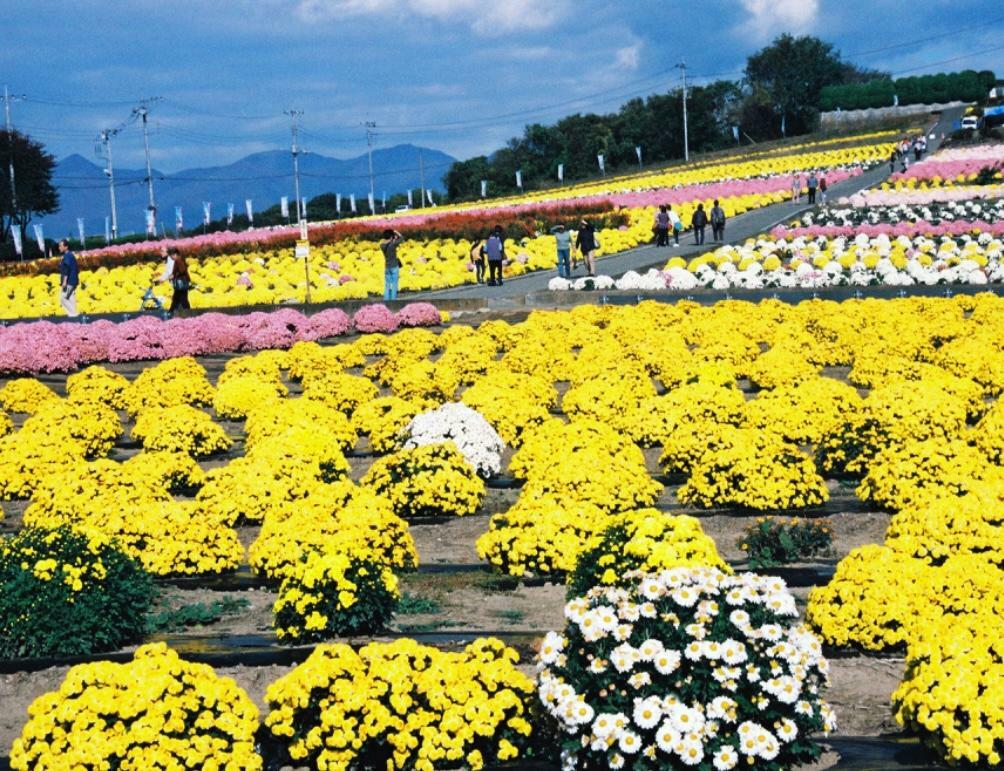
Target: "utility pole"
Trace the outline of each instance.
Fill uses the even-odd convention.
[[[304,214],[302,207],[300,195],[300,183],[298,163],[298,156],[299,152],[298,143],[298,119],[304,112],[291,109],[283,112],[290,117],[291,121],[292,142],[291,151],[293,160],[297,216],[298,223],[302,221]],[[372,167],[371,169],[371,180],[372,178]]]
[[[109,182],[109,187],[111,210],[111,232],[113,240],[117,237],[118,233],[117,226],[117,212],[114,181],[111,142],[111,137],[117,135],[122,127],[114,129],[107,129],[101,132],[99,136],[102,143],[102,152],[99,157],[103,157],[106,161],[106,166],[105,173]]]
[[[375,198],[374,177],[372,155],[372,146],[373,134],[376,127],[376,123],[368,120],[365,124],[367,137],[368,153],[369,175],[369,190],[370,194],[369,199],[375,210]]]
[[[156,234],[156,206],[154,192],[148,134],[148,117],[150,109],[150,105],[160,100],[160,96],[141,100],[140,105],[133,109],[133,115],[141,118],[143,132],[147,174],[146,181],[148,187],[149,201],[148,208],[152,213],[154,225],[154,237]]]
[[[687,90],[686,67],[685,60],[675,66],[681,70],[682,81],[683,87],[682,92],[683,114],[683,129],[684,143],[685,161],[689,163],[689,149],[688,130],[687,107]]]
[[[422,197],[421,202],[421,208],[424,208],[426,204],[426,190],[424,180],[424,159],[423,154],[420,150],[419,155],[419,165],[420,177],[421,193]]]
[[[12,101],[17,101],[23,97],[10,96],[7,85],[4,89],[5,119],[5,123],[9,146],[10,155],[9,160],[9,178],[11,194],[12,213],[16,212],[17,208],[14,163],[14,143],[12,123],[10,106]]]

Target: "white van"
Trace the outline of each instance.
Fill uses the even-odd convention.
[[[973,115],[968,115],[963,117],[961,123],[961,129],[965,131],[968,130],[974,131],[978,129],[979,120],[977,116]]]

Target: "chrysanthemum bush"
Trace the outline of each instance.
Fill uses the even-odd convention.
[[[746,421],[748,426],[779,434],[789,441],[797,443],[816,442],[842,420],[845,415],[853,414],[861,408],[862,400],[856,389],[845,383],[830,378],[816,377],[807,379],[792,387],[782,386],[761,393],[745,405]]]
[[[317,401],[342,412],[348,416],[359,406],[377,397],[378,393],[377,386],[367,378],[330,370],[307,374],[302,381],[303,398]]]
[[[496,639],[480,639],[459,652],[444,652],[406,638],[390,643],[372,643],[357,651],[344,644],[320,645],[303,664],[268,687],[266,698],[270,711],[264,722],[275,738],[283,742],[294,764],[305,764],[334,771],[362,768],[423,771],[462,766],[478,771],[487,764],[515,760],[524,754],[532,728],[528,716],[534,683],[517,669],[518,654]]]
[[[451,441],[402,450],[378,459],[362,478],[361,483],[389,500],[396,514],[406,519],[433,516],[462,516],[471,514],[478,510],[485,496],[485,484]]]
[[[145,615],[153,599],[153,583],[139,563],[112,541],[96,531],[74,530],[66,525],[54,529],[26,528],[14,535],[0,539],[0,656],[7,658],[47,656],[68,656],[112,650],[141,639],[145,629]]]
[[[218,384],[213,400],[213,407],[218,417],[225,420],[242,420],[253,410],[261,405],[277,401],[287,396],[289,390],[279,380],[268,380],[256,375],[246,374],[230,378]]]
[[[822,697],[829,669],[817,637],[797,624],[796,602],[780,579],[746,574],[731,576],[711,568],[679,568],[656,574],[635,573],[626,587],[597,587],[567,603],[565,632],[546,635],[538,661],[538,695],[565,737],[562,753],[565,769],[675,769],[683,767],[787,769],[818,757],[821,750],[813,736],[835,728],[835,716]]]
[[[122,466],[136,478],[148,482],[153,486],[160,486],[172,493],[188,492],[199,488],[204,483],[206,474],[190,454],[181,452],[166,451],[141,451],[124,462]]]
[[[122,375],[99,365],[92,365],[76,373],[69,375],[66,382],[67,398],[74,402],[95,402],[104,404],[116,410],[125,409],[126,405],[125,393],[129,386],[129,380]]]
[[[213,421],[209,415],[198,408],[187,405],[177,405],[169,407],[155,407],[144,410],[138,414],[132,432],[132,437],[141,441],[145,450],[183,452],[196,457],[206,457],[228,450],[232,445],[232,441],[221,426]]]
[[[421,412],[421,406],[414,402],[395,396],[387,396],[374,399],[359,406],[353,413],[352,426],[359,434],[368,436],[372,450],[377,453],[387,453],[397,448],[402,433],[413,418]]]
[[[515,374],[499,367],[492,367],[484,376],[462,393],[461,401],[479,412],[495,429],[506,443],[517,447],[524,431],[545,421],[549,416],[549,408],[557,404],[557,392],[548,380],[534,375]]]
[[[29,719],[11,750],[11,767],[17,771],[54,771],[58,769],[143,768],[237,768],[255,771],[262,768],[262,758],[256,753],[254,736],[259,724],[258,711],[250,697],[229,678],[219,678],[209,665],[186,662],[162,642],[139,647],[130,663],[94,662],[72,667],[58,690],[41,695],[29,708]]]
[[[314,429],[323,430],[326,438],[331,434],[337,447],[346,451],[355,445],[357,438],[352,422],[342,411],[321,402],[300,398],[290,398],[276,401],[270,401],[254,406],[248,414],[245,424],[246,446],[250,452],[265,440],[292,428]]]
[[[330,548],[319,551],[309,551],[301,561],[293,565],[280,587],[273,609],[275,616],[274,623],[279,640],[298,643],[322,640],[339,635],[370,634],[380,631],[392,617],[400,596],[396,576],[386,565],[372,558],[355,556],[343,550]]]
[[[93,458],[105,456],[124,431],[118,416],[113,410],[99,403],[76,403],[60,399],[47,401],[39,406],[35,413],[26,419],[19,435],[24,437],[31,435],[58,437],[78,443],[86,457]]]
[[[125,392],[126,411],[135,416],[144,410],[154,407],[168,407],[182,405],[196,405],[207,406],[211,404],[214,396],[214,388],[208,380],[205,368],[192,357],[180,357],[165,360],[150,368],[146,369],[131,383]]]
[[[10,412],[33,414],[42,403],[60,398],[50,388],[34,378],[17,378],[7,382],[0,390],[0,407]]]
[[[401,439],[402,447],[406,449],[451,441],[470,465],[483,477],[490,477],[500,472],[505,445],[500,436],[478,412],[461,403],[449,403],[430,411],[422,413],[413,418],[404,429]]]

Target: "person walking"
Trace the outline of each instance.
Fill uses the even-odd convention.
[[[793,178],[791,190],[793,202],[799,202],[801,197],[801,180],[800,176],[796,174]]]
[[[576,247],[581,255],[586,266],[588,276],[595,276],[595,253],[598,248],[598,245],[593,226],[585,220],[581,220],[579,229],[576,240]]]
[[[825,177],[820,178],[819,187],[821,204],[825,206],[827,198],[827,181]]]
[[[814,205],[816,201],[816,194],[818,186],[818,179],[814,171],[812,172],[808,178],[807,182],[808,202],[809,204]]]
[[[890,174],[893,174],[895,171],[895,166],[898,155],[897,150],[893,149],[890,156],[889,160],[890,170]]]
[[[503,261],[505,258],[504,239],[501,225],[496,225],[493,231],[486,241],[485,248],[489,270],[489,276],[488,285],[503,286],[502,275]]]
[[[680,233],[682,230],[682,222],[677,212],[673,210],[671,205],[667,205],[668,214],[670,221],[670,225],[673,233],[674,241],[674,247],[679,247],[680,243],[679,241]]]
[[[570,255],[571,243],[570,235],[563,224],[559,224],[550,230],[554,235],[556,240],[557,256],[557,268],[559,277],[567,279],[571,277]]]
[[[726,219],[724,210],[720,205],[718,199],[714,199],[711,211],[710,220],[712,228],[713,240],[718,243],[723,242]]]
[[[668,236],[670,223],[670,219],[666,205],[661,205],[655,216],[654,227],[656,235],[656,244],[658,247],[669,246],[669,241]]]
[[[165,258],[165,267],[157,283],[170,281],[173,291],[169,312],[173,314],[178,309],[191,309],[188,293],[191,287],[190,275],[188,270],[187,263],[184,258],[175,247],[161,247],[161,256]]]
[[[486,254],[485,250],[484,239],[477,237],[473,243],[470,252],[470,259],[475,268],[477,284],[482,284],[485,282],[487,271]]]
[[[698,203],[695,211],[692,216],[691,225],[693,229],[695,238],[694,244],[703,245],[705,240],[705,230],[708,223],[708,216],[704,209],[703,203]]]
[[[61,255],[60,268],[60,303],[68,317],[77,317],[76,293],[79,283],[79,272],[78,265],[75,255],[69,250],[67,239],[63,239],[58,242],[57,247]]]
[[[384,300],[396,300],[398,293],[399,276],[401,264],[397,251],[404,238],[397,230],[386,229],[383,234],[383,238],[379,244],[384,257],[384,273],[385,277]]]

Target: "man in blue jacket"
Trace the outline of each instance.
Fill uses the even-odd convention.
[[[79,282],[79,274],[77,261],[75,256],[69,249],[67,241],[63,239],[58,242],[58,249],[62,257],[60,264],[60,303],[67,315],[71,317],[77,317],[76,293]]]

